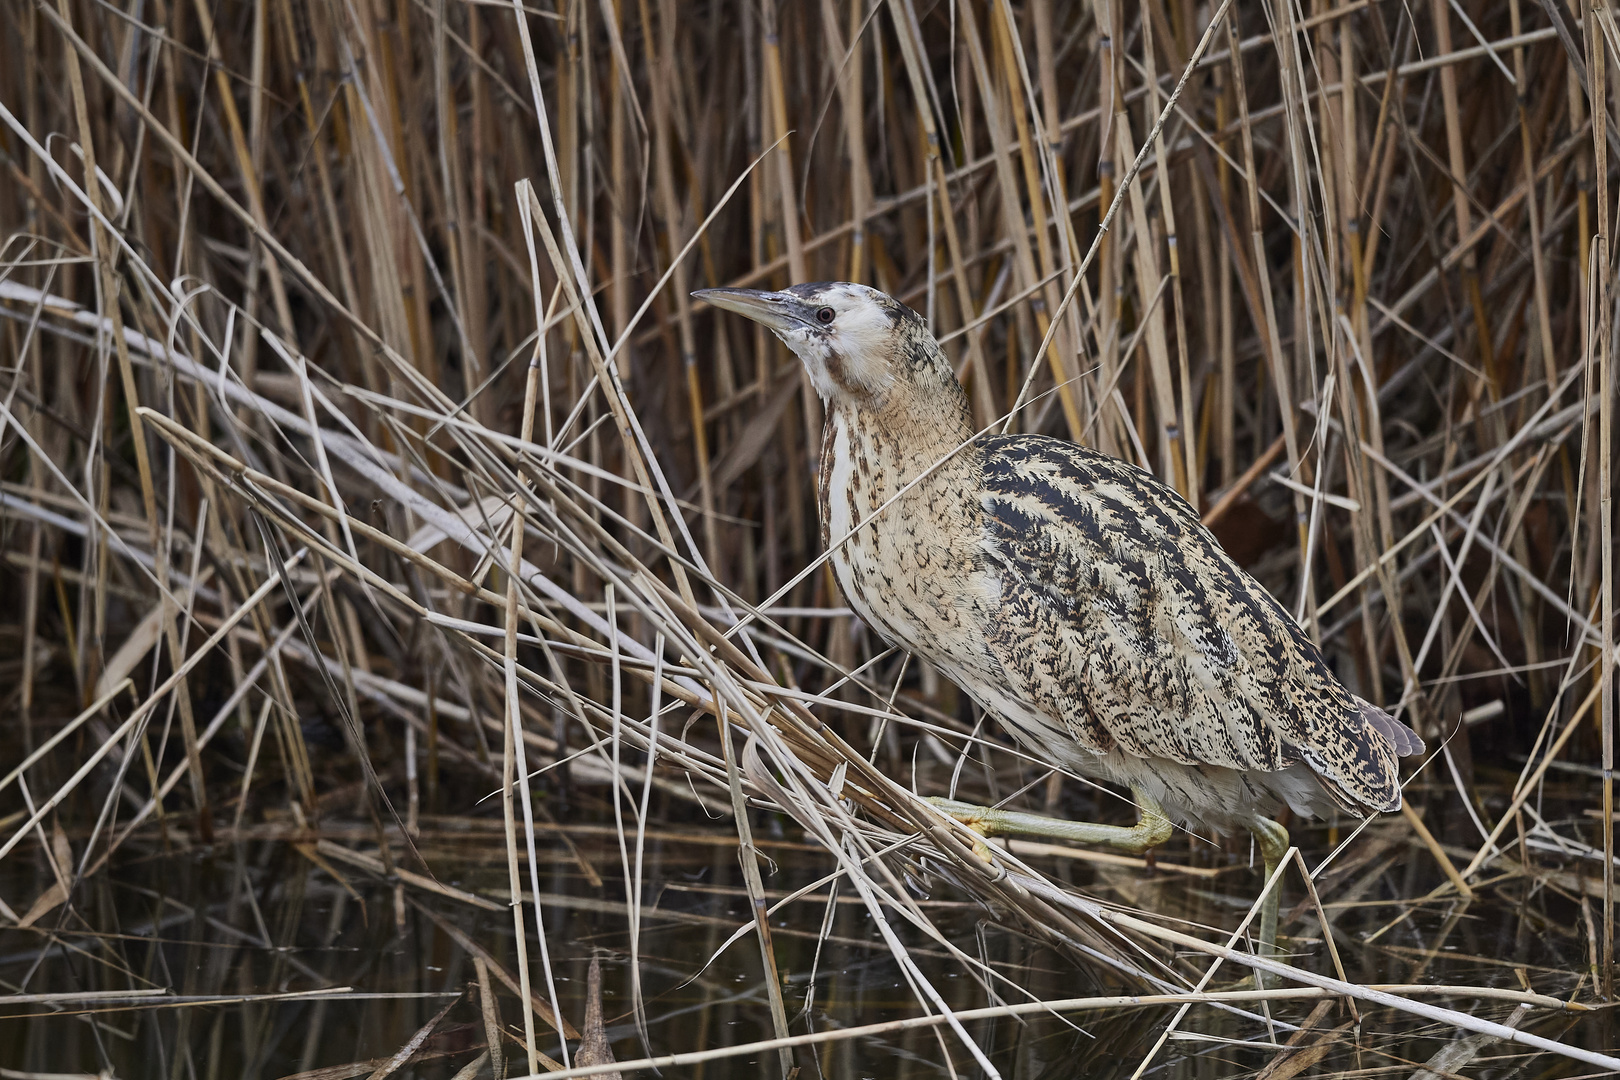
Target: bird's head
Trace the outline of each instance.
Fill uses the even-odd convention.
[[[954,409],[962,399],[962,391],[949,364],[921,318],[906,305],[870,287],[849,282],[803,283],[779,292],[728,288],[698,290],[692,295],[712,305],[737,312],[767,327],[801,359],[819,396],[830,405],[845,404],[868,408],[883,408],[896,403],[896,398],[927,408],[937,406],[936,395],[944,394]]]

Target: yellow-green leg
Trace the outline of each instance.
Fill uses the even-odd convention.
[[[927,801],[985,838],[999,836],[1044,839],[1108,846],[1138,855],[1167,841],[1173,832],[1171,824],[1157,800],[1140,788],[1132,786],[1132,794],[1139,811],[1138,823],[1130,827],[1057,819],[1024,812],[999,810],[955,800],[934,797]],[[1266,880],[1270,879],[1289,850],[1290,840],[1286,828],[1270,818],[1257,817],[1248,825],[1264,861]],[[1281,894],[1280,885],[1267,895],[1261,907],[1258,941],[1260,955],[1274,957]]]
[[[1172,825],[1157,801],[1140,788],[1132,787],[1133,798],[1139,810],[1138,823],[1129,827],[1058,819],[1024,812],[999,810],[950,799],[932,798],[928,800],[943,812],[985,837],[1002,836],[1041,839],[1055,839],[1084,844],[1104,845],[1138,854],[1165,843],[1172,835]]]
[[[1287,853],[1290,846],[1289,836],[1285,828],[1276,821],[1263,817],[1257,817],[1248,825],[1264,861],[1266,880],[1269,881]],[[1276,938],[1281,892],[1281,882],[1266,895],[1261,908],[1258,947],[1259,956],[1273,957],[1277,955]],[[1264,988],[1263,980],[1258,970],[1255,974],[1257,988]]]

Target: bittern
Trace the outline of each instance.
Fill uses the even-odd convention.
[[[1413,730],[1349,691],[1332,673],[1315,644],[1261,584],[1237,565],[1178,492],[1135,465],[1047,435],[976,435],[963,388],[920,316],[888,295],[855,283],[812,283],[779,292],[709,288],[693,295],[765,325],[798,355],[825,407],[818,490],[823,546],[848,605],[885,640],[928,661],[954,681],[1038,759],[1130,788],[1139,813],[1135,827],[1072,822],[936,799],[938,805],[981,835],[1042,836],[1143,852],[1168,840],[1174,822],[1253,833],[1270,878],[1290,843],[1275,815],[1284,805],[1306,817],[1336,807],[1359,818],[1402,806],[1398,759],[1424,749]],[[1269,952],[1275,939],[1276,889],[1262,908],[1260,939]]]

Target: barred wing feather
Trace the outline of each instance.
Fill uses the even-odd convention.
[[[1234,563],[1188,505],[1172,489],[1128,463],[1056,439],[1023,436],[985,439],[984,540],[989,569],[1001,588],[989,644],[1026,703],[1064,727],[1079,745],[1100,755],[1116,748],[1139,757],[1273,774],[1303,761],[1335,802],[1357,814],[1400,807],[1398,755],[1420,751],[1422,743],[1408,728],[1351,694],[1331,673],[1314,644],[1263,587]]]

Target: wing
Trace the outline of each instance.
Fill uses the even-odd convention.
[[[1192,510],[1171,488],[1132,465],[1060,440],[1023,436],[986,439],[984,527],[989,569],[999,578],[1000,602],[993,620],[991,648],[1025,697],[1066,725],[1078,741],[1103,754],[1116,746],[1133,755],[1262,772],[1277,772],[1302,761],[1313,769],[1335,800],[1356,813],[1400,807],[1397,752],[1418,741],[1406,728],[1350,694],[1328,669],[1316,647],[1264,588],[1231,560]]]

